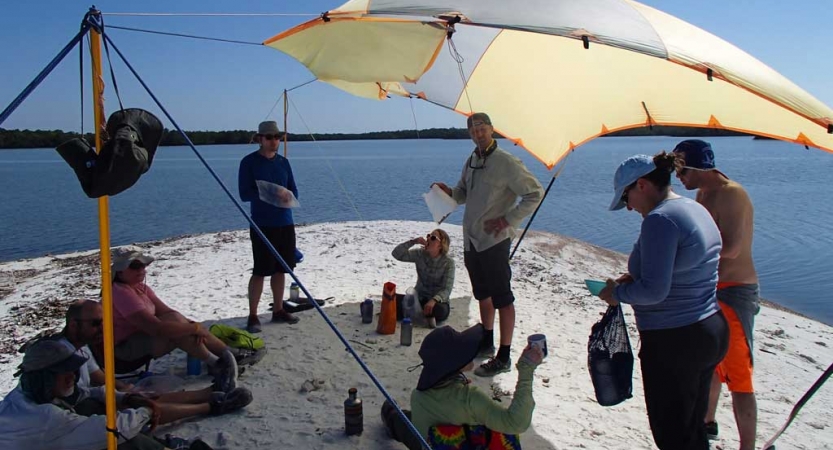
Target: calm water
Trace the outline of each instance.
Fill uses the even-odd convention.
[[[712,138],[720,169],[746,186],[756,207],[754,252],[764,297],[833,325],[833,308],[827,294],[833,291],[833,263],[829,257],[833,252],[833,202],[829,202],[833,167],[833,155],[777,141],[755,141],[750,138]],[[382,219],[431,220],[421,197],[432,181],[455,182],[472,145],[466,141],[357,141],[290,144],[290,157],[299,187],[302,207],[296,210],[296,223]],[[0,151],[0,261],[95,248],[98,244],[97,203],[85,197],[71,171],[53,149]],[[183,234],[246,228],[246,222],[189,148],[164,146],[157,154],[151,170],[130,190],[111,199],[111,233],[113,245],[158,239]],[[573,153],[533,224],[533,229],[557,232],[628,253],[638,233],[641,218],[634,212],[607,212],[612,193],[612,175],[619,162],[630,155],[672,148],[679,138],[606,138],[593,141]],[[237,166],[241,157],[255,149],[251,146],[213,146],[200,148],[203,155],[236,196]],[[520,148],[512,152],[521,157],[546,187],[552,174]],[[462,213],[454,212],[449,222],[460,224]],[[675,180],[678,192],[688,194]]]

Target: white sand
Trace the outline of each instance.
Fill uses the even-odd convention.
[[[514,292],[517,298],[517,326],[513,344],[513,359],[517,358],[528,334],[546,333],[551,354],[535,375],[534,395],[537,403],[532,426],[521,438],[525,449],[623,449],[654,448],[645,412],[639,367],[634,370],[634,398],[609,409],[596,404],[586,364],[586,346],[590,328],[606,307],[602,301],[586,292],[582,279],[613,276],[624,269],[625,256],[561,236],[534,232],[528,236],[512,263]],[[252,389],[256,400],[244,411],[220,417],[208,417],[161,428],[158,432],[190,437],[198,435],[219,448],[240,449],[269,448],[405,448],[387,439],[378,416],[383,397],[315,310],[299,313],[302,322],[294,326],[265,324],[263,334],[270,352],[258,365],[246,369],[240,383]],[[384,281],[395,281],[401,291],[416,279],[413,265],[396,262],[389,254],[396,244],[431,231],[432,223],[391,221],[317,224],[298,228],[298,247],[306,254],[296,273],[316,298],[336,297],[324,310],[392,395],[405,407],[419,374],[405,369],[419,362],[417,351],[428,329],[414,329],[414,346],[400,347],[398,335],[377,336],[374,325],[361,325],[358,302],[370,296],[378,301]],[[166,303],[192,318],[207,321],[221,320],[239,327],[245,326],[246,290],[251,264],[248,231],[237,231],[180,238],[139,245],[158,259],[149,269],[148,282]],[[759,409],[759,447],[781,426],[794,404],[833,359],[831,328],[818,322],[765,306],[756,318],[756,381]],[[16,271],[17,289],[0,301],[0,360],[0,395],[10,391],[17,381],[11,377],[21,355],[8,353],[10,342],[19,343],[44,328],[58,326],[64,302],[80,297],[97,298],[99,287],[96,252],[0,263],[0,272]],[[833,382],[820,389],[778,443],[778,449],[833,449]],[[450,323],[458,329],[478,322],[479,316],[462,259],[461,227],[442,225],[452,238],[452,256],[458,264]],[[344,436],[343,402],[350,387],[357,387],[364,402],[364,434],[358,438]],[[718,415],[721,431],[720,448],[738,448],[729,396],[724,390]],[[486,390],[511,395],[517,375],[514,371],[491,380],[473,377],[476,384]],[[152,365],[155,372],[184,372],[185,356],[178,352]],[[305,380],[325,380],[322,389],[307,393],[299,392]],[[639,343],[629,306],[626,311],[635,352]],[[268,318],[269,295],[261,301],[262,318]],[[204,376],[189,382],[196,386],[209,380]]]

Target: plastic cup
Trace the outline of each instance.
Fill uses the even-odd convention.
[[[548,356],[548,352],[546,338],[545,334],[535,334],[528,336],[528,343],[530,347],[536,347],[540,349],[544,353],[544,357]]]
[[[606,287],[606,282],[604,281],[586,279],[585,282],[587,288],[592,295],[598,296],[602,290]]]

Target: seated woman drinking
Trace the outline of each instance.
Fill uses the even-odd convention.
[[[535,403],[532,396],[533,372],[545,357],[540,348],[527,346],[517,362],[518,379],[511,403],[506,407],[492,399],[490,395],[470,383],[463,372],[472,370],[484,329],[480,323],[460,332],[449,326],[444,326],[431,331],[424,340],[419,351],[423,366],[416,388],[411,394],[411,412],[405,411],[420,434],[430,443],[433,434],[437,432],[436,427],[444,425],[467,425],[471,428],[481,424],[492,431],[508,435],[517,435],[526,431],[530,426]],[[422,448],[420,440],[408,429],[406,423],[387,400],[382,407],[382,418],[388,430],[389,435],[413,450]]]
[[[448,317],[450,312],[449,300],[455,277],[455,265],[453,260],[448,254],[450,242],[448,234],[440,229],[435,229],[424,238],[420,237],[409,240],[396,246],[392,252],[392,256],[399,261],[415,263],[417,272],[416,296],[423,313],[427,320],[430,327],[435,327],[436,323],[445,321]],[[401,320],[402,303],[404,296],[397,295],[397,315]],[[421,247],[413,248],[418,243]]]
[[[227,345],[214,336],[200,324],[185,318],[182,314],[166,305],[145,282],[146,268],[155,259],[138,251],[125,250],[114,255],[112,266],[113,278],[113,307],[115,354],[116,358],[123,361],[133,361],[147,357],[158,358],[178,348],[206,363],[210,370],[215,376],[215,390],[229,392],[236,387],[237,373],[237,365],[234,357]]]

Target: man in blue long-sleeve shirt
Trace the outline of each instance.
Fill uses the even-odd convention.
[[[261,230],[290,269],[295,267],[296,238],[292,212],[290,208],[275,206],[275,204],[288,205],[292,200],[291,195],[298,198],[298,192],[289,161],[277,153],[282,134],[275,121],[266,121],[259,124],[256,140],[260,145],[259,150],[244,157],[240,163],[238,180],[240,197],[242,201],[251,203],[251,215],[253,220]],[[259,301],[263,290],[264,278],[269,277],[274,300],[272,322],[298,323],[298,318],[283,309],[283,297],[286,270],[278,261],[252,227],[250,233],[254,262],[254,266],[248,286],[249,312],[247,330],[254,333],[262,331],[257,314]],[[259,188],[258,182],[264,186],[277,185],[278,189]]]

